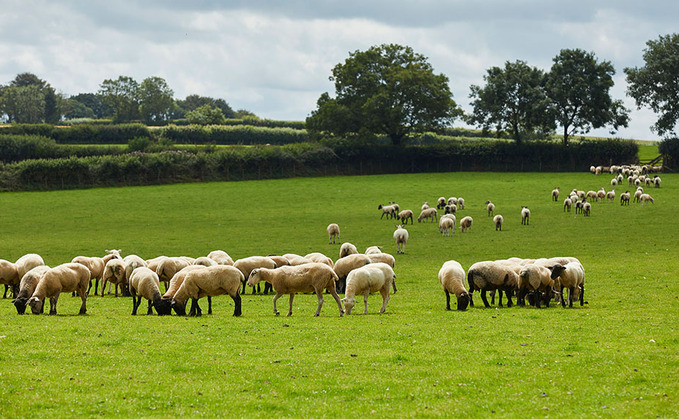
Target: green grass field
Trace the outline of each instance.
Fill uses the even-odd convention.
[[[292,318],[272,315],[271,295],[243,296],[243,317],[233,318],[233,301],[227,296],[214,298],[214,314],[198,318],[131,316],[131,298],[90,296],[87,316],[77,316],[81,299],[62,295],[56,316],[18,316],[9,299],[0,301],[0,417],[26,417],[44,414],[55,417],[114,416],[346,417],[498,416],[615,417],[676,417],[679,413],[679,283],[676,279],[679,225],[676,221],[679,175],[662,174],[662,189],[650,189],[655,205],[594,203],[591,217],[562,212],[562,200],[550,202],[550,190],[559,185],[563,195],[571,189],[610,189],[610,175],[596,177],[588,173],[445,173],[433,174],[316,178],[33,193],[0,193],[0,257],[12,261],[29,252],[39,253],[51,266],[70,261],[75,255],[104,255],[104,249],[121,248],[123,254],[202,256],[215,249],[224,249],[235,259],[251,255],[322,252],[336,260],[340,246],[327,244],[326,224],[338,222],[344,239],[362,250],[373,244],[396,256],[397,293],[391,297],[386,314],[376,314],[382,302],[378,294],[369,297],[370,314],[339,317],[336,303],[327,297],[320,318],[314,318],[316,296],[297,295]],[[577,256],[586,267],[586,305],[572,308],[483,308],[477,293],[475,307],[463,312],[445,311],[445,296],[436,277],[442,262],[455,258],[467,269],[475,261],[513,257]],[[468,207],[457,216],[471,215],[475,220],[471,232],[444,239],[432,223],[408,225],[410,236],[405,255],[397,255],[392,238],[394,221],[381,220],[377,205],[393,200],[417,213],[425,199],[433,204],[439,196],[464,196]],[[504,231],[497,233],[485,211],[485,200],[491,199],[505,219]],[[527,204],[533,213],[528,227],[520,224],[520,207]],[[287,306],[286,296],[278,302],[282,313]]]

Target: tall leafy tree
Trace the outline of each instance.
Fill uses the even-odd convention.
[[[634,98],[638,107],[648,106],[659,116],[652,129],[660,135],[675,135],[675,128],[679,119],[679,34],[662,35],[656,40],[647,41],[643,56],[645,63],[644,67],[624,68],[628,84],[627,94]]]
[[[609,125],[615,130],[622,126],[627,127],[629,118],[629,111],[625,108],[620,100],[613,100],[608,92],[614,84],[612,76],[616,73],[610,61],[599,62],[593,53],[589,53],[579,49],[563,49],[553,60],[553,64],[547,78],[546,91],[551,103],[553,115],[556,121],[563,129],[563,145],[568,145],[569,136],[580,133],[586,133],[595,128],[599,128]]]
[[[236,113],[224,99],[217,99],[210,97],[202,96],[195,94],[187,96],[184,100],[178,100],[177,104],[183,111],[185,113],[195,110],[205,105],[218,108],[221,110],[225,118],[236,118]]]
[[[117,80],[107,79],[103,81],[98,92],[102,97],[103,102],[113,110],[113,117],[116,122],[128,122],[139,118],[139,84],[133,78],[126,76],[119,76]]]
[[[40,97],[34,99],[43,103],[44,109],[39,114],[39,119],[35,120],[31,123],[45,122],[55,124],[61,119],[61,113],[59,108],[60,98],[56,93],[54,88],[48,83],[32,73],[25,72],[19,74],[10,82],[9,87],[21,88],[33,86],[37,88],[41,93]],[[25,110],[23,118],[29,114],[33,115],[32,118],[37,118],[38,113],[32,111]]]
[[[94,111],[81,102],[76,100],[72,98],[67,98],[62,101],[61,110],[62,108],[63,115],[66,119],[83,118],[94,118],[95,116]]]
[[[226,119],[221,109],[217,107],[206,104],[186,113],[186,118],[189,123],[201,125],[218,125],[226,123]]]
[[[27,85],[25,86],[13,86],[4,88],[0,101],[0,111],[7,116],[8,122],[25,123],[39,123],[44,121],[45,113],[45,95],[38,85]]]
[[[100,94],[94,93],[82,93],[70,97],[71,100],[77,101],[93,111],[95,118],[113,117],[113,110],[109,106],[104,103],[103,98]]]
[[[496,67],[490,68],[484,78],[485,84],[483,88],[475,85],[471,85],[471,93],[473,112],[468,121],[472,124],[488,129],[495,128],[508,131],[517,142],[521,142],[524,136],[534,133],[539,128],[549,125],[550,121],[544,117],[549,105],[544,90],[545,73],[537,68],[528,66],[526,62],[518,60],[513,63],[506,62],[504,68]]]
[[[335,85],[335,99],[325,93],[319,98],[316,109],[307,119],[307,128],[316,133],[326,132],[337,135],[370,135],[383,134],[389,136],[394,145],[400,145],[405,138],[412,133],[436,129],[449,124],[456,117],[462,113],[454,101],[445,75],[435,73],[425,57],[416,53],[409,47],[393,44],[383,44],[364,51],[354,51],[346,61],[333,67],[331,79]]]
[[[149,77],[142,81],[138,93],[140,104],[139,108],[142,119],[148,124],[166,121],[169,118],[172,111],[176,105],[173,97],[174,93],[163,78],[157,77]]]

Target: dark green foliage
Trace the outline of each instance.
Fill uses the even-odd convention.
[[[146,137],[150,136],[149,128],[142,124],[77,124],[70,127],[59,127],[47,124],[15,124],[2,129],[4,133],[19,135],[38,135],[54,139],[59,144],[125,144],[131,139],[137,137]]]
[[[223,126],[219,125],[205,126],[192,125],[188,126],[179,126],[171,125],[163,128],[160,134],[161,138],[167,138],[178,144],[215,144],[219,145],[258,144],[271,144],[280,145],[307,141],[308,137],[306,131],[289,128],[277,128],[255,127],[247,125],[231,126]]]
[[[658,151],[665,156],[664,165],[675,170],[679,164],[679,138],[675,137],[667,138],[661,141],[658,147]]]
[[[102,155],[118,154],[121,150],[107,146],[91,146],[87,147],[58,145],[53,139],[36,135],[0,135],[0,161],[7,163],[18,162],[23,160],[40,159],[57,159],[72,156],[80,157]]]

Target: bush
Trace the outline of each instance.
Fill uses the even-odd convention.
[[[150,136],[150,132],[146,126],[138,123],[134,124],[107,124],[77,124],[69,127],[61,126],[55,126],[47,124],[13,124],[3,128],[5,133],[19,135],[38,135],[54,139],[59,144],[126,144],[131,139],[137,137],[146,137]]]
[[[671,138],[666,138],[662,140],[659,144],[658,149],[660,153],[665,156],[663,164],[669,168],[676,169],[679,162],[679,138],[675,137]]]
[[[274,128],[256,127],[244,125],[236,126],[212,125],[203,126],[195,125],[183,126],[169,125],[161,130],[160,134],[161,138],[167,138],[178,144],[195,144],[199,145],[213,143],[219,145],[244,145],[267,144],[281,145],[286,144],[304,142],[308,140],[308,136],[305,130],[297,130],[289,128]]]

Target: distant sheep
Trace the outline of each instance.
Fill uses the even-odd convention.
[[[616,195],[615,190],[614,190],[607,192],[606,197],[607,200],[610,201],[614,201]]]
[[[640,202],[641,202],[641,197],[643,193],[643,190],[637,189],[634,194],[633,197],[633,202],[637,203]]]
[[[450,236],[454,233],[455,225],[455,219],[450,217],[441,217],[440,221],[439,222],[439,229],[442,235],[445,236]]]
[[[341,247],[339,254],[339,258],[342,258],[347,256],[351,254],[357,254],[359,253],[356,247],[356,246],[351,243],[347,242],[344,242]]]
[[[458,209],[463,210],[465,209],[465,202],[464,198],[460,197],[459,196],[457,203],[457,205]]]
[[[384,205],[380,204],[377,209],[382,211],[381,218],[380,216],[381,220],[386,214],[388,219],[390,218],[394,218],[395,217],[397,213],[395,207],[392,205]]]
[[[582,210],[582,214],[583,212],[584,216],[590,216],[591,214],[591,203],[589,202],[584,202],[583,205]]]
[[[489,217],[494,214],[495,209],[495,205],[489,200],[488,200],[485,202],[487,206],[487,212]]]
[[[437,203],[437,209],[441,209],[445,207],[446,205],[446,201],[445,197],[439,197]]]
[[[620,205],[629,205],[630,199],[630,192],[629,190],[620,195]]]
[[[421,207],[421,211],[422,210],[430,208],[429,202],[425,201]]]
[[[493,220],[494,226],[495,224],[496,231],[502,231],[503,217],[503,216],[499,214],[494,216]]]
[[[599,201],[603,202],[605,200],[606,194],[605,190],[603,187],[598,191],[597,192],[597,202]]]
[[[371,263],[353,271],[348,274],[345,298],[341,300],[344,304],[346,314],[350,315],[353,308],[356,302],[355,295],[364,295],[364,310],[363,314],[368,314],[368,308],[367,303],[369,294],[379,291],[383,299],[383,303],[379,313],[384,313],[388,302],[390,298],[390,289],[393,285],[395,293],[396,290],[394,282],[395,276],[393,269],[388,265],[384,263]]]
[[[444,208],[444,214],[456,214],[457,210],[457,206],[454,204],[450,204],[452,205],[446,205]]]
[[[464,285],[464,281],[466,276],[463,268],[457,261],[449,260],[443,264],[438,273],[438,278],[440,283],[444,290],[446,297],[446,310],[451,310],[450,301],[450,294],[454,294],[457,299],[457,310],[462,311],[466,310],[470,300],[470,296]]]
[[[557,187],[553,189],[551,193],[551,200],[555,202],[559,201],[558,200],[559,194],[559,187]]]
[[[468,231],[471,227],[473,223],[473,218],[470,216],[464,216],[460,221],[460,228],[462,233],[464,233]]]
[[[364,254],[368,255],[382,253],[382,247],[380,246],[369,246],[364,253]]]
[[[648,202],[652,203],[652,204],[654,203],[654,199],[649,194],[645,193],[640,196],[640,199],[642,205],[643,205]]]
[[[525,206],[523,206],[521,212],[521,224],[524,225],[529,225],[530,216],[531,214],[529,209]]]
[[[67,263],[48,270],[38,284],[28,303],[32,310],[33,314],[41,314],[43,307],[45,298],[50,299],[50,315],[57,315],[56,307],[60,293],[65,292],[69,293],[75,291],[82,301],[79,314],[86,314],[86,309],[87,291],[90,280],[90,272],[84,265],[77,263]]]
[[[402,225],[397,225],[395,230],[393,234],[393,237],[397,246],[397,254],[405,254],[405,246],[409,237],[408,232]]]
[[[459,200],[455,197],[450,197],[449,199],[448,197],[447,204],[450,205],[457,205],[458,201]]]
[[[406,223],[407,225],[407,220],[410,219],[412,225],[413,223],[413,217],[414,215],[412,210],[407,209],[402,211],[397,215],[398,220],[405,225]],[[436,208],[432,210],[436,211]],[[428,206],[427,208],[424,209],[428,209]],[[419,223],[419,218],[418,221]]]
[[[653,183],[655,188],[660,188],[661,183],[662,181],[660,177],[656,175],[653,179]]]
[[[418,223],[421,223],[423,219],[428,219],[433,222],[434,221],[438,222],[438,214],[436,209],[434,208],[427,208],[429,209],[422,210],[419,216],[418,217]]]
[[[572,204],[572,200],[569,198],[565,198],[564,201],[563,206],[564,212],[570,212],[571,210]]]
[[[340,234],[340,230],[339,225],[335,223],[332,223],[327,226],[327,232],[329,236],[329,244],[335,244],[335,239],[337,239],[337,243],[341,245]]]

